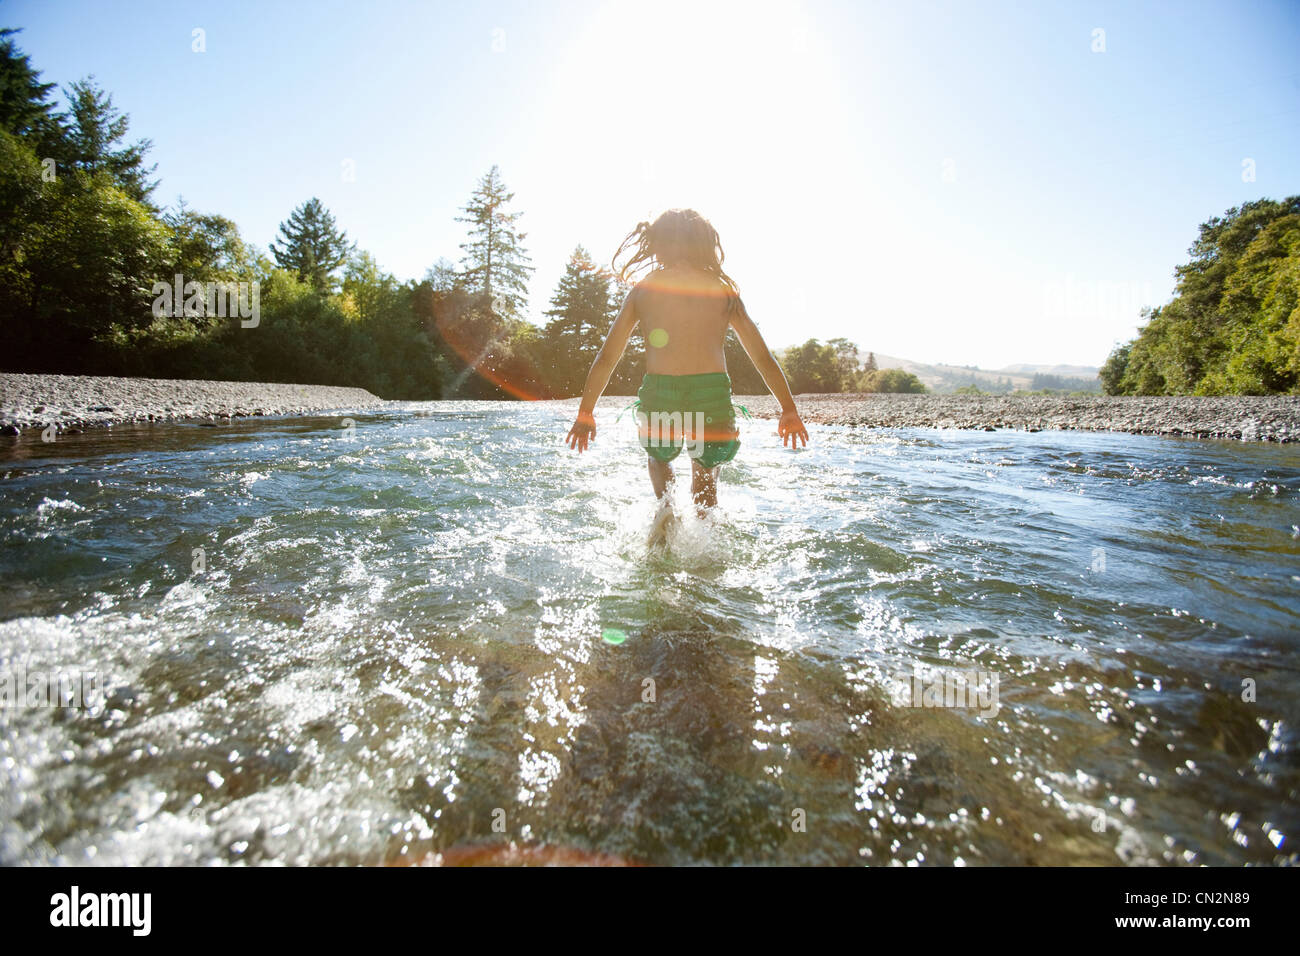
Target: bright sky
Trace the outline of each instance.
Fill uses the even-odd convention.
[[[265,248],[294,205],[318,195],[358,244],[401,279],[420,277],[440,255],[458,261],[466,228],[454,218],[494,163],[514,196],[533,264],[532,317],[540,318],[576,244],[605,264],[634,223],[671,206],[693,206],[714,223],[750,312],[773,347],[841,335],[887,355],[992,368],[1020,362],[1100,365],[1114,342],[1135,334],[1140,306],[1165,302],[1199,223],[1247,200],[1300,194],[1300,2],[1147,3],[839,2],[664,0],[629,2],[71,2],[12,0],[0,6],[0,24],[24,28],[17,41],[47,80],[63,84],[92,73],[132,120],[132,135],[152,138],[161,184],[154,197],[231,217],[247,240]],[[206,53],[193,52],[193,29],[205,30]]]

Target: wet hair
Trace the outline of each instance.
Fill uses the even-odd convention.
[[[727,311],[744,310],[736,284],[722,269],[724,255],[717,231],[706,219],[693,209],[668,209],[652,222],[642,221],[625,238],[610,263],[620,281],[625,283],[638,272],[640,267],[654,259],[664,266],[666,253],[672,262],[682,262],[716,276],[729,289]],[[631,247],[631,257],[619,268],[616,260]]]

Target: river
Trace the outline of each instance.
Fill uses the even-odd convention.
[[[39,706],[12,698],[0,712],[0,864],[357,864],[501,861],[507,846],[564,861],[731,864],[1269,864],[1297,862],[1300,692],[1300,448],[1090,433],[815,427],[806,450],[782,449],[770,421],[744,422],[738,459],[723,469],[718,512],[702,521],[687,508],[666,549],[646,549],[652,497],[631,417],[604,416],[595,446],[581,457],[562,444],[573,409],[547,403],[393,403],[352,415],[237,421],[234,425],[129,427],[13,444],[1,452],[0,676],[86,674],[86,706]]]

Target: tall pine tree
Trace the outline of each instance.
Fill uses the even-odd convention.
[[[49,99],[55,84],[39,82],[40,72],[31,67],[29,57],[21,53],[12,38],[20,31],[11,29],[0,29],[0,129],[24,138],[32,149],[42,158],[61,148],[65,134],[60,115],[54,112],[54,103]]]
[[[129,128],[129,116],[116,109],[111,96],[98,87],[91,76],[73,83],[65,91],[70,110],[63,160],[75,168],[91,173],[107,172],[119,188],[134,200],[143,204],[156,213],[160,211],[150,203],[150,196],[158,183],[149,179],[156,168],[156,164],[146,167],[143,160],[153,143],[146,138],[129,144],[121,144]]]
[[[526,304],[528,275],[533,271],[529,256],[520,244],[527,234],[516,231],[514,224],[522,216],[521,212],[506,212],[505,207],[515,194],[506,190],[497,166],[493,165],[490,171],[480,182],[464,211],[467,215],[455,220],[471,224],[471,241],[460,246],[467,253],[462,259],[464,281],[486,299],[493,310],[507,317],[516,317]]]
[[[544,313],[552,317],[543,330],[548,356],[548,383],[560,394],[568,396],[580,393],[585,377],[615,318],[615,310],[611,295],[609,274],[598,269],[587,252],[580,244],[572,254],[551,301],[551,308]]]
[[[300,280],[310,283],[318,292],[326,293],[333,291],[336,281],[335,272],[342,267],[355,250],[355,244],[347,241],[346,233],[337,229],[334,216],[314,197],[293,211],[288,220],[280,224],[280,237],[270,245],[278,266],[296,272]]]

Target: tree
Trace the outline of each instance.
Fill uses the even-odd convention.
[[[460,246],[466,253],[462,260],[464,281],[472,288],[478,291],[493,310],[507,316],[516,316],[526,303],[528,274],[533,271],[529,258],[520,244],[527,234],[516,231],[514,224],[522,216],[521,212],[508,213],[503,209],[515,194],[507,191],[500,177],[498,168],[495,164],[480,182],[469,202],[462,210],[468,215],[455,220],[471,224],[471,241]]]
[[[0,31],[0,244],[0,325],[6,333],[6,367],[29,371],[95,372],[106,357],[105,344],[120,330],[137,330],[151,323],[151,285],[163,273],[168,257],[168,232],[146,200],[150,187],[142,161],[149,141],[114,150],[126,133],[128,122],[88,80],[74,85],[68,95],[73,111],[70,123],[47,101],[52,84],[44,84],[11,40],[14,31]],[[50,158],[60,164],[52,171],[44,163]]]
[[[220,215],[200,213],[192,209],[180,198],[175,209],[165,213],[161,219],[171,231],[173,251],[171,272],[161,278],[168,282],[178,272],[186,281],[237,281],[250,276],[253,269],[252,257],[233,221]]]
[[[874,352],[869,352],[866,362],[863,368],[864,372],[869,373],[877,371],[878,367]]]
[[[43,188],[40,160],[27,142],[5,130],[0,130],[0,318],[7,342],[5,352],[12,357],[16,339],[21,340],[31,335],[30,321],[23,321],[34,294],[30,255],[33,244],[49,210],[49,193]]]
[[[1116,345],[1099,371],[1099,377],[1101,381],[1103,391],[1108,395],[1122,394],[1121,384],[1125,375],[1133,343],[1125,343]]]
[[[860,370],[860,361],[857,346],[845,338],[835,338],[824,344],[815,339],[810,339],[803,344],[786,349],[782,356],[782,365],[794,393],[838,393],[861,390],[865,376]]]
[[[733,329],[728,329],[724,345],[725,362],[732,385],[733,393],[739,395],[762,395],[768,392],[767,386],[762,377],[745,351]]]
[[[463,281],[455,269],[454,264],[444,257],[440,257],[435,264],[426,271],[425,280],[432,290],[444,292],[453,290]]]
[[[54,112],[54,104],[49,98],[56,84],[39,82],[40,72],[32,69],[28,56],[21,53],[11,38],[21,31],[12,29],[0,29],[0,129],[23,138],[37,154],[38,158],[43,158],[62,148],[65,132],[60,115]]]
[[[0,298],[0,322],[8,342],[6,364],[11,370],[92,373],[105,371],[103,343],[119,330],[139,329],[151,323],[152,283],[164,274],[170,251],[168,230],[149,209],[120,190],[105,171],[92,174],[77,171],[45,184],[35,202],[23,206],[25,221],[6,223],[5,242],[13,250],[4,265],[4,288]],[[0,166],[0,195],[11,193],[10,175],[26,176],[39,164],[34,154],[19,143],[21,162],[16,170]]]
[[[790,347],[783,352],[781,362],[793,393],[824,393],[840,391],[840,370],[834,349],[821,343],[816,339],[810,339],[801,345]]]
[[[544,314],[552,317],[543,330],[542,339],[548,381],[558,395],[571,396],[580,393],[588,371],[617,315],[610,288],[610,275],[597,268],[587,251],[580,244],[572,254],[551,301],[551,307]]]
[[[388,309],[398,294],[399,285],[394,277],[381,269],[377,261],[369,252],[356,252],[349,260],[344,271],[342,291],[345,301],[345,309],[362,321],[373,321]]]
[[[1111,394],[1263,394],[1300,391],[1300,304],[1296,278],[1300,273],[1300,195],[1280,201],[1265,199],[1246,203],[1200,225],[1197,239],[1189,249],[1190,261],[1176,268],[1177,284],[1174,298],[1164,305],[1142,310],[1146,321],[1136,338],[1112,351],[1101,373],[1103,387]]]
[[[836,370],[835,391],[840,392],[853,391],[857,389],[861,375],[861,362],[857,345],[842,337],[829,340],[826,345],[832,350]]]
[[[154,209],[148,200],[158,182],[148,179],[156,169],[156,164],[146,167],[143,160],[153,144],[148,138],[120,146],[129,129],[129,116],[114,108],[111,96],[96,87],[93,75],[72,84],[64,92],[69,101],[70,113],[62,159],[70,166],[92,174],[106,172],[116,185],[132,199]]]
[[[901,369],[891,368],[876,371],[867,375],[864,381],[864,391],[876,393],[924,393],[926,389],[925,385],[912,373],[907,372]]]
[[[1098,387],[1097,379],[1091,379],[1080,377],[1064,376],[1042,373],[1034,373],[1029,388],[1030,392],[1079,392],[1096,391]],[[1008,379],[1008,392],[1011,384]]]
[[[313,197],[293,211],[287,221],[281,223],[279,240],[271,243],[272,253],[280,266],[296,273],[300,280],[307,282],[319,293],[332,292],[337,282],[334,274],[355,250],[355,244],[347,241],[346,233],[336,227],[335,219],[317,198]]]

